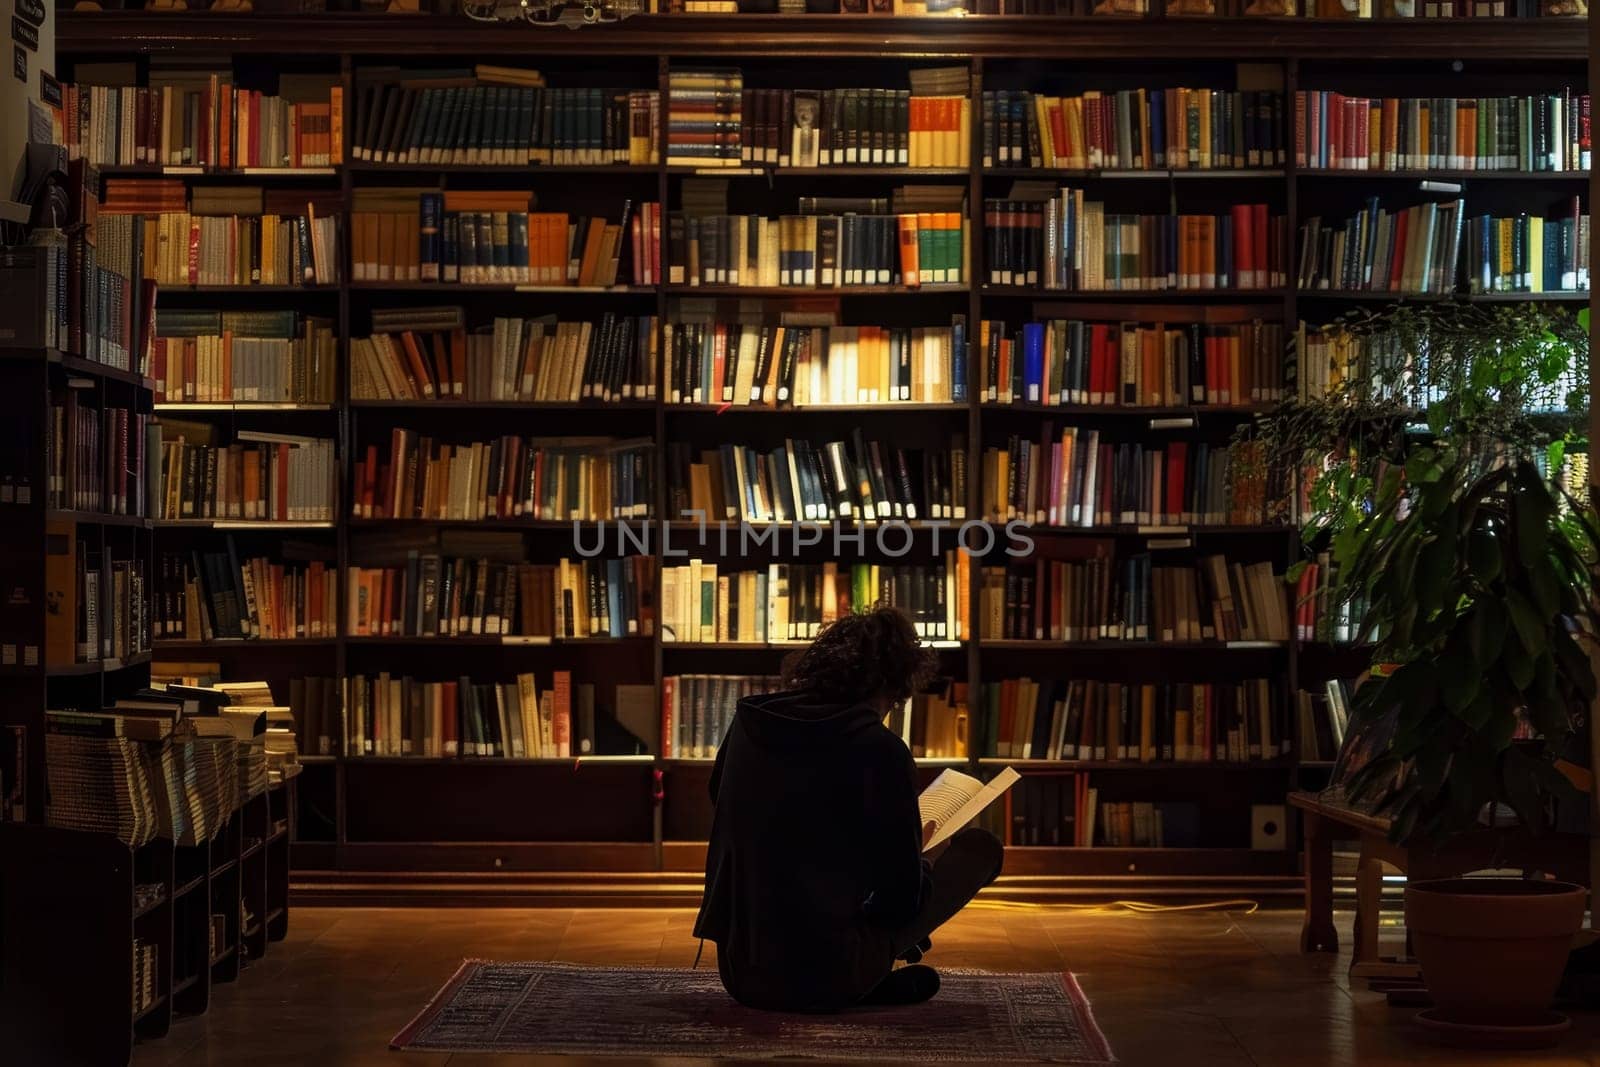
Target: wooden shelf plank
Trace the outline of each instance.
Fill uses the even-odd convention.
[[[928,17],[748,14],[744,15],[638,15],[619,24],[561,36],[560,51],[572,55],[819,56],[865,55],[1049,57],[1231,59],[1472,59],[1582,62],[1587,57],[1586,22],[1574,19],[1491,20],[1147,19],[1023,16]],[[437,53],[442,41],[460,54],[523,55],[556,45],[547,29],[477,22],[439,14],[398,18],[329,11],[306,15],[174,13],[61,11],[56,31],[58,52],[109,52],[303,54],[311,40],[324,52],[358,55],[428,56]]]

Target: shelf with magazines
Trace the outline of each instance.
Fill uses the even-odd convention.
[[[162,418],[214,426],[219,446],[257,428],[333,439],[333,517],[318,526],[160,525],[154,554],[236,550],[266,567],[323,568],[326,637],[157,639],[157,659],[221,662],[225,676],[328,680],[339,694],[358,677],[401,687],[400,707],[468,685],[508,707],[541,711],[565,671],[571,722],[594,711],[601,755],[528,755],[484,756],[367,752],[333,728],[306,758],[314,818],[296,842],[330,900],[342,874],[489,870],[502,854],[518,872],[688,870],[709,826],[704,760],[666,754],[661,718],[667,680],[724,680],[709,730],[805,640],[762,640],[772,565],[915,565],[945,573],[944,559],[894,557],[902,526],[922,549],[953,550],[957,530],[994,547],[905,596],[940,653],[943,702],[966,709],[960,754],[919,757],[927,777],[950,765],[982,775],[1008,761],[1037,776],[1103,775],[1112,803],[1182,803],[1239,787],[1217,847],[1015,847],[1017,872],[1102,888],[1132,870],[1159,885],[1202,875],[1272,893],[1292,883],[1296,849],[1248,850],[1248,807],[1282,802],[1300,754],[1293,746],[1263,759],[1035,760],[988,754],[978,722],[986,688],[1018,680],[1149,685],[1157,722],[1198,687],[1313,679],[1345,654],[1300,641],[1205,635],[1211,589],[1182,594],[1193,636],[1170,640],[981,637],[982,570],[1007,566],[1006,479],[985,481],[985,452],[1023,455],[1043,472],[1064,443],[1106,459],[1109,482],[1139,483],[1147,508],[1077,492],[1106,521],[1028,525],[1034,561],[1110,560],[1118,590],[1141,590],[1142,574],[1217,556],[1282,572],[1303,553],[1292,521],[1223,491],[1248,457],[1222,462],[1236,429],[1293,394],[1279,359],[1298,321],[1410,295],[1297,288],[1301,224],[1354,216],[1376,192],[1398,209],[1461,195],[1473,216],[1515,217],[1518,197],[1560,219],[1588,169],[1378,167],[1367,170],[1343,170],[1296,158],[1294,94],[1305,88],[1404,98],[1558,92],[1586,81],[1586,48],[1571,24],[974,17],[958,20],[766,16],[639,17],[551,49],[460,18],[248,15],[218,62],[214,25],[198,16],[64,12],[59,37],[69,61],[150,48],[134,80],[159,76],[166,56],[232,65],[241,84],[276,92],[268,65],[325,77],[314,103],[340,92],[338,160],[289,172],[149,163],[105,166],[105,180],[179,180],[185,191],[263,186],[279,211],[337,186],[315,217],[337,219],[335,272],[322,285],[161,286],[160,311],[298,309],[333,342],[333,380],[298,400],[226,400],[159,375]],[[654,598],[647,632],[579,636],[578,610],[604,617],[586,587],[568,587],[557,610],[547,589],[515,596],[510,633],[360,632],[362,604],[400,615],[426,598],[422,568],[479,567],[494,578],[623,555],[645,555]],[[1013,199],[1115,216],[1122,263],[1089,277],[1027,276],[1028,258],[1000,265],[984,201]],[[784,227],[834,210],[799,197],[864,198],[838,214],[920,214],[901,197],[942,189],[936,241],[960,233],[945,281],[907,277],[900,224],[857,234],[863,274],[823,279],[824,241]],[[735,606],[707,640],[682,641],[664,600],[665,573],[694,559],[718,564]],[[506,454],[575,435],[607,439],[583,455],[586,499],[527,490]],[[503,110],[502,139],[444,132],[472,100],[561,105],[585,138],[557,142]],[[672,93],[730,93],[746,108],[737,142],[706,148],[673,116]],[[895,360],[861,364],[861,338],[875,329],[894,344],[949,343],[912,372],[905,396]],[[826,456],[831,445],[873,485],[870,505],[848,469],[842,496],[822,477],[802,495],[799,456]],[[1190,244],[1207,262],[1132,261],[1179,232],[1166,218],[1208,219]],[[1021,125],[986,132],[986,95],[1035,93]],[[794,365],[826,367],[810,379],[786,369],[778,332],[817,331]],[[1088,99],[1102,112],[1093,162],[1069,122]],[[1021,357],[990,387],[984,326]],[[1284,742],[1285,690],[1266,699],[1271,744]],[[1489,293],[1455,299],[1578,301],[1587,294]],[[436,481],[395,479],[425,444]],[[394,588],[349,585],[351,569],[391,571]],[[956,137],[919,162],[911,165],[913,135]],[[962,458],[928,478],[921,458],[956,446]],[[635,440],[645,447],[626,475],[606,458]],[[412,722],[359,741],[428,740]],[[1143,143],[1154,100],[1172,143]],[[825,529],[819,544],[784,530],[806,514]],[[495,470],[502,492],[449,497]],[[503,694],[519,673],[534,675],[532,702]],[[1463,193],[1411,193],[1422,181],[1461,184]],[[1022,154],[983,158],[990,133]],[[1144,346],[1197,359],[1176,371]],[[539,226],[566,242],[540,260]],[[827,539],[831,514],[860,543]],[[911,745],[935,718],[902,722]],[[1055,495],[1072,492],[1073,472],[1059,465]],[[532,790],[549,813],[519,817]],[[1036,166],[1027,125],[1043,121]],[[749,331],[752,359],[730,358]],[[524,601],[552,618],[522,620]]]

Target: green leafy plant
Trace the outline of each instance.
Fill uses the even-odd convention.
[[[1373,676],[1356,691],[1353,728],[1382,721],[1392,728],[1382,748],[1349,782],[1350,797],[1390,816],[1396,841],[1437,841],[1481,825],[1485,814],[1502,806],[1533,832],[1551,825],[1556,798],[1571,791],[1555,764],[1582,728],[1597,686],[1582,635],[1594,632],[1599,535],[1589,506],[1562,489],[1562,470],[1588,400],[1588,315],[1532,304],[1480,306],[1445,303],[1355,313],[1332,325],[1373,356],[1324,397],[1285,407],[1271,427],[1275,452],[1300,465],[1293,475],[1304,486],[1306,541],[1329,545],[1335,567],[1335,598],[1364,602],[1360,640],[1372,642]]]
[[[1583,635],[1594,630],[1595,562],[1600,536],[1590,515],[1543,476],[1531,458],[1476,446],[1464,436],[1421,446],[1383,477],[1370,511],[1334,538],[1342,595],[1360,591],[1367,599],[1366,631],[1380,634],[1372,659],[1391,668],[1358,688],[1353,712],[1357,723],[1394,715],[1394,731],[1385,750],[1353,777],[1350,793],[1392,816],[1394,839],[1436,841],[1479,825],[1487,805],[1506,805],[1526,828],[1537,832],[1551,824],[1554,799],[1572,788],[1554,765],[1581,726],[1597,689]]]

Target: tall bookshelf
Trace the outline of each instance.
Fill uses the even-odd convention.
[[[890,168],[728,174],[733,199],[776,216],[800,193],[886,193],[902,183],[964,184],[969,218],[968,284],[920,291],[836,292],[843,322],[899,323],[1071,317],[1118,322],[1244,314],[1292,325],[1383,302],[1382,295],[1299,292],[1289,287],[1252,291],[1068,292],[983,285],[980,205],[1021,177],[1082,186],[1133,211],[1206,210],[1240,199],[1264,200],[1294,228],[1313,213],[1339,218],[1372,194],[1401,201],[1423,176],[1459,181],[1470,209],[1502,211],[1531,195],[1589,198],[1590,173],[1312,173],[1294,165],[1292,100],[1298,88],[1387,95],[1510,93],[1589,84],[1585,23],[1566,20],[1369,22],[1306,20],[972,17],[956,20],[831,16],[643,16],[546,40],[542,29],[445,17],[287,16],[64,12],[58,34],[63,82],[78,59],[191,57],[231,51],[238,77],[270,89],[274,69],[336,74],[350,102],[363,69],[381,64],[434,67],[489,59],[544,70],[555,84],[667,89],[668,71],[698,63],[742,67],[748,86],[903,85],[907,68],[966,66],[974,105],[972,166],[948,174]],[[576,893],[637,899],[693,892],[709,825],[708,762],[644,756],[569,760],[334,757],[307,757],[293,862],[313,894],[351,900]],[[928,442],[960,433],[968,440],[967,516],[978,516],[981,450],[1013,431],[1036,437],[1046,417],[1137,435],[1220,441],[1253,410],[992,407],[970,389],[968,402],[934,409],[887,406],[752,413],[653,402],[571,406],[350,400],[348,340],[366,334],[373,307],[461,303],[471,326],[498,314],[653,314],[665,322],[682,296],[784,300],[786,294],[660,286],[591,290],[352,282],[347,239],[338,287],[162,292],[169,306],[295,308],[336,320],[342,366],[335,404],[300,408],[186,405],[173,416],[334,435],[343,472],[335,523],[231,530],[242,548],[287,536],[319,543],[344,568],[354,537],[400,523],[347,518],[354,453],[390,426],[435,427],[442,433],[482,426],[648,437],[656,443],[656,516],[665,516],[664,446],[774,433],[825,438],[863,424],[878,434]],[[1287,99],[1288,164],[1254,170],[1133,173],[984,169],[978,96],[987,89],[1074,90],[1168,84],[1234,88],[1240,62],[1268,68]],[[1245,891],[1261,897],[1298,892],[1295,835],[1281,852],[1250,849],[1248,805],[1275,802],[1322,772],[1291,757],[1249,763],[1025,765],[1025,772],[1087,771],[1106,796],[1199,801],[1209,848],[1012,848],[1006,872],[1036,877],[1012,892],[1044,895],[1136,885],[1143,892]],[[508,645],[489,638],[338,637],[275,642],[156,643],[157,659],[220,661],[227,677],[344,676],[448,658],[448,667],[417,666],[418,677],[486,677],[567,669],[607,694],[616,682],[652,684],[679,673],[776,673],[786,646],[666,643],[655,637]],[[939,651],[942,670],[970,686],[1014,675],[1179,680],[1265,674],[1293,690],[1352,672],[1352,653],[1293,641],[1270,647],[973,641]],[[675,166],[463,167],[358,163],[289,175],[206,174],[203,179],[336,190],[347,218],[356,189],[437,182],[445,189],[531,187],[560,208],[613,215],[623,197],[678,207],[687,170]],[[1179,559],[1214,551],[1286,567],[1301,552],[1292,527],[1199,527],[1161,532]],[[518,531],[531,561],[571,554],[568,524],[501,521],[477,525]],[[1141,551],[1153,535],[1126,528],[1036,532],[1042,544],[1090,536]],[[156,547],[208,543],[223,525],[155,523]],[[973,756],[957,762],[978,774],[1010,761]],[[655,561],[663,562],[662,523],[653,519]],[[926,778],[953,761],[924,761]],[[1587,302],[1588,292],[1539,297]]]

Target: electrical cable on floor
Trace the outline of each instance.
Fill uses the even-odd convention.
[[[700,938],[695,959],[691,969],[697,969],[703,952],[704,944],[704,938]]]
[[[1259,911],[1259,903],[1245,898],[1187,904],[1166,905],[1140,901],[1120,900],[1099,904],[1077,903],[1031,903],[1011,901],[980,900],[972,901],[967,907],[992,910],[1034,910],[1042,908],[1060,908],[1091,914],[1154,914],[1193,911],[1238,910],[1247,915]]]

